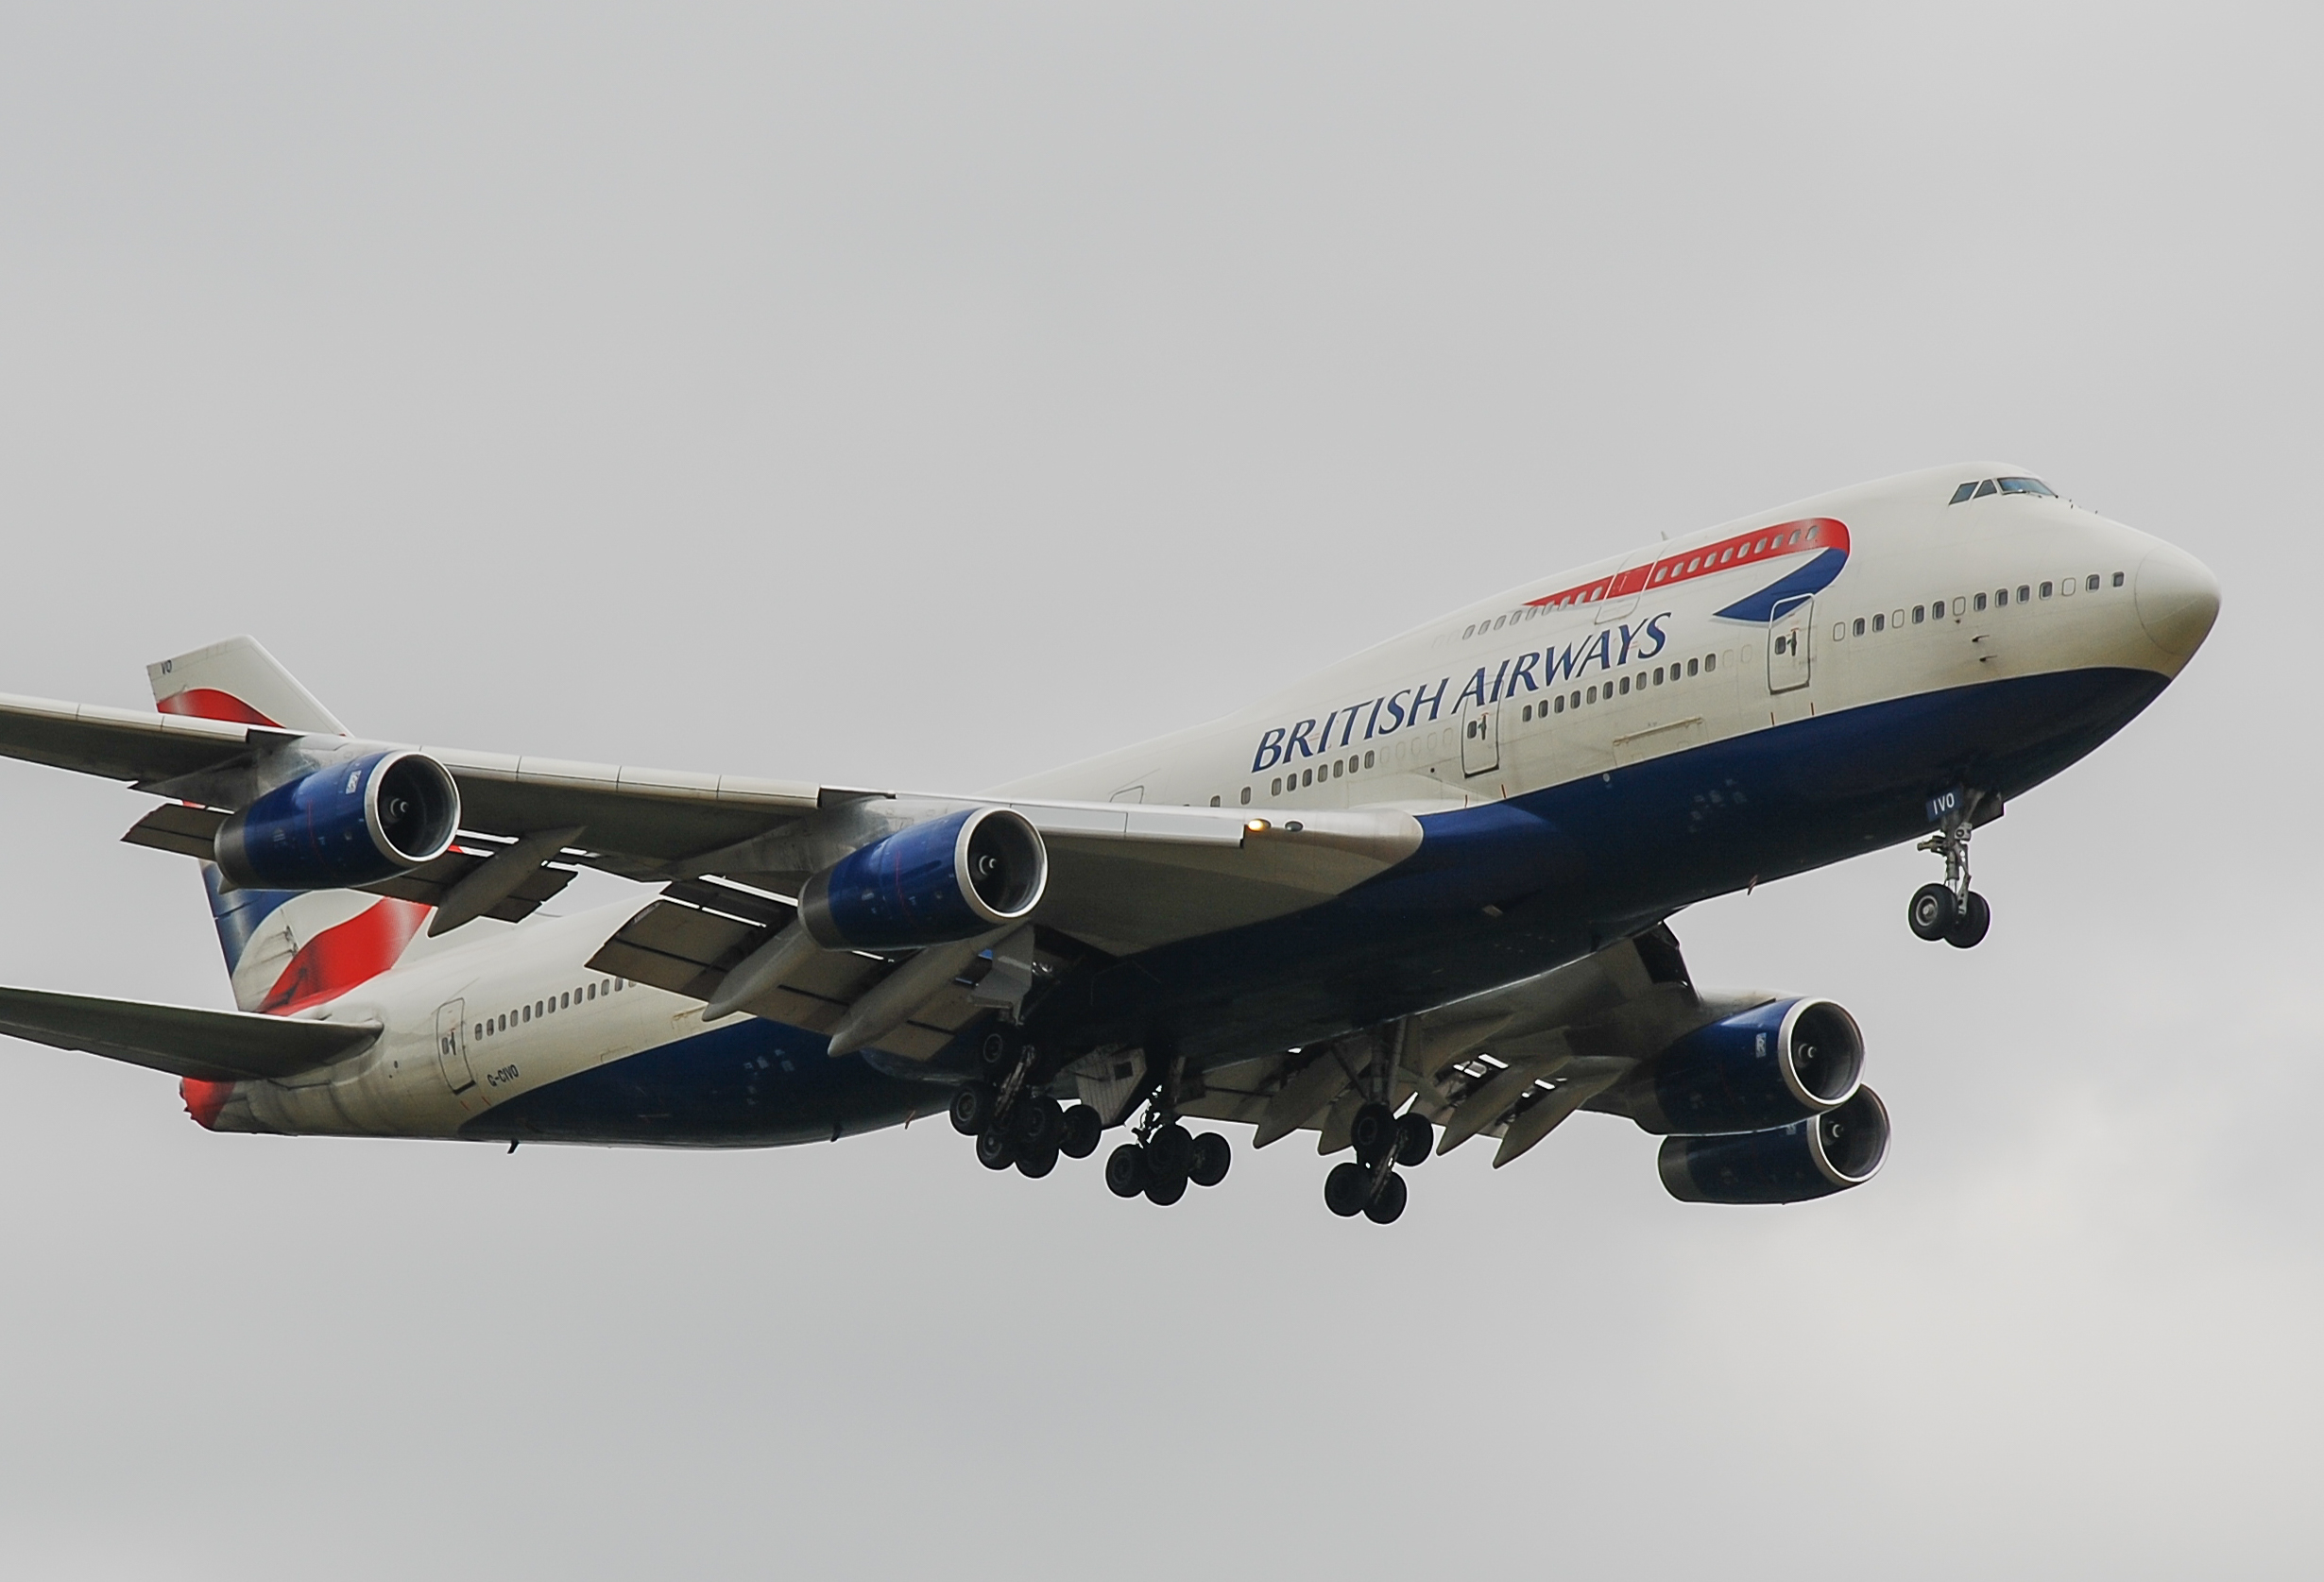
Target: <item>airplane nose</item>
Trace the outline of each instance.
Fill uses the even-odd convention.
[[[2192,657],[2212,630],[2220,607],[2220,590],[2215,577],[2199,560],[2177,548],[2162,544],[2152,550],[2139,565],[2134,580],[2134,607],[2148,638],[2172,657],[2182,660]]]

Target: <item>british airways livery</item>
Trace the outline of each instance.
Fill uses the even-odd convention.
[[[975,795],[850,788],[403,745],[357,737],[248,637],[150,666],[158,714],[0,695],[0,754],[124,781],[160,800],[125,839],[199,860],[238,1010],[224,1012],[0,988],[0,1032],[175,1073],[191,1115],[211,1131],[700,1147],[821,1142],[946,1110],[984,1166],[1041,1177],[1123,1129],[1102,1169],[1111,1191],[1166,1205],[1228,1173],[1227,1124],[1252,1127],[1254,1147],[1313,1132],[1331,1212],[1392,1222],[1406,1204],[1405,1172],[1481,1134],[1506,1165],[1581,1110],[1622,1117],[1658,1138],[1661,1182],[1686,1201],[1784,1203],[1856,1187],[1878,1171],[1889,1131],[1857,1022],[1831,999],[1700,991],[1667,921],[1690,903],[1907,841],[1937,859],[1905,921],[1922,939],[1967,949],[1986,938],[1992,912],[1969,875],[1974,830],[2129,723],[2194,656],[2218,614],[2217,584],[2188,553],[2066,502],[2021,468],[1977,462],[1849,488],[1514,589],[1377,645],[1217,722]],[[565,916],[542,910],[583,867],[658,886],[650,898]]]

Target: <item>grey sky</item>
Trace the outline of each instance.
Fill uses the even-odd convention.
[[[1662,1194],[1649,1137],[1592,1115],[1501,1173],[1475,1148],[1423,1168],[1393,1232],[1330,1218],[1306,1142],[1239,1154],[1230,1182],[1169,1212],[1108,1198],[1092,1165],[996,1178],[941,1122],[833,1147],[724,1156],[206,1136],[160,1077],[21,1044],[0,1048],[0,1573],[44,1577],[1289,1573],[1404,1577],[1429,1569],[1774,1578],[1846,1556],[1893,1576],[2311,1574],[2320,1384],[2315,854],[2319,158],[2315,18],[2296,7],[1423,8],[10,7],[0,12],[0,518],[11,553],[0,689],[142,705],[145,661],[250,630],[357,730],[399,739],[860,783],[965,790],[1175,727],[1502,585],[1861,478],[1990,452],[2205,558],[2227,590],[2212,643],[2150,713],[1977,842],[1993,936],[1970,955],[1913,941],[1903,910],[1929,859],[1889,852],[1678,917],[1699,980],[1831,994],[1861,1017],[1897,1141],[1872,1187],[1783,1210],[1686,1208]],[[114,843],[145,799],[56,773],[0,763],[0,982],[224,1005],[226,983],[190,864]]]

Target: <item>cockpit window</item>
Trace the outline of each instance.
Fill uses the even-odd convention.
[[[1957,504],[1969,500],[1990,496],[1997,493],[2029,495],[2056,498],[2054,491],[2040,480],[2026,477],[2013,477],[1962,483],[1956,490],[1948,503]]]

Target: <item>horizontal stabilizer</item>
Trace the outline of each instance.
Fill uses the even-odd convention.
[[[0,988],[0,1033],[209,1081],[283,1078],[329,1064],[373,1040],[377,1026],[290,1019],[270,1015],[134,1002],[12,988]]]

